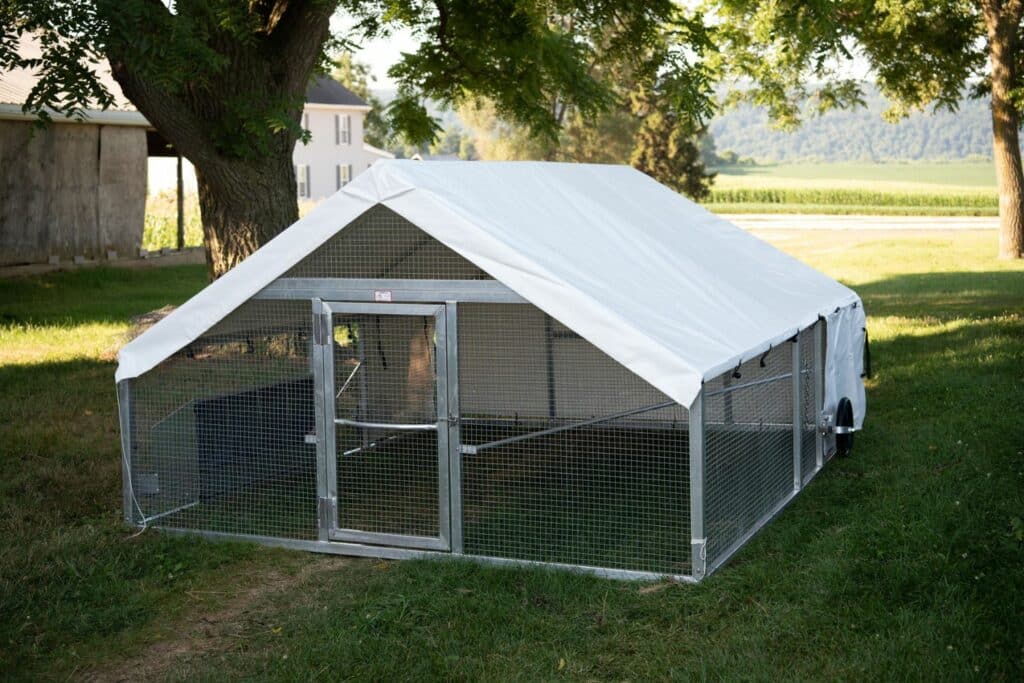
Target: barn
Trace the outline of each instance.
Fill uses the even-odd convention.
[[[334,553],[394,558],[459,556],[496,564],[541,564],[623,578],[669,577],[696,582],[720,566],[788,503],[864,422],[864,311],[855,292],[704,210],[632,168],[583,164],[381,161],[235,268],[121,350],[117,375],[123,450],[125,519],[129,524]]]
[[[39,127],[34,116],[21,110],[37,78],[25,69],[0,74],[0,266],[27,263],[103,259],[138,255],[145,215],[147,159],[151,127],[147,120],[130,106],[108,72],[101,78],[117,100],[111,109],[86,111],[84,121],[53,114],[54,125]],[[29,38],[21,39],[21,54],[39,53],[38,46]]]

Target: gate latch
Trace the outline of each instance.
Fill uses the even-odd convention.
[[[834,421],[834,415],[827,411],[823,411],[819,416],[819,428],[822,434],[826,436],[830,434],[835,430]]]
[[[459,419],[457,415],[451,412],[448,417],[448,422],[449,426],[454,427],[458,425]]]

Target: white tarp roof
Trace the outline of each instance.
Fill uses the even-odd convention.
[[[859,375],[863,312],[855,292],[722,219],[630,167],[532,162],[431,162],[382,160],[206,289],[121,350],[117,381],[140,375],[191,342],[375,204],[384,204],[494,277],[681,404],[690,406],[703,382],[793,336],[822,316],[847,318],[843,339],[830,340],[831,382],[851,387],[859,423],[863,415],[863,392]]]

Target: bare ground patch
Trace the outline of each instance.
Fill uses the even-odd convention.
[[[273,568],[239,577],[239,585],[221,590],[196,590],[186,594],[196,603],[166,628],[161,629],[157,639],[138,654],[112,662],[83,676],[84,680],[100,683],[163,679],[175,669],[180,669],[191,661],[214,654],[229,652],[240,646],[244,632],[264,622],[266,613],[272,610],[273,598],[286,593],[303,596],[302,587],[319,575],[346,567],[357,561],[347,558],[311,556],[294,572]]]

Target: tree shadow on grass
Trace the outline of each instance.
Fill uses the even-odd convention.
[[[944,319],[984,317],[1009,313],[1024,313],[1024,270],[1016,272],[1007,271],[911,273],[859,285],[855,289],[863,299],[868,316],[896,316],[916,318],[930,317]]]
[[[0,280],[0,326],[63,324],[79,324],[99,322],[125,322],[133,317],[169,304],[179,305],[208,284],[205,265],[182,265],[147,269],[99,267],[74,271],[63,271],[35,276],[19,277]]]

